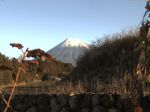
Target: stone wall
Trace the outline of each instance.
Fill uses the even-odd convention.
[[[11,104],[11,108],[16,112],[134,112],[134,108],[131,103],[131,98],[121,98],[121,96],[114,94],[115,95],[99,94],[95,95],[91,94],[84,94],[71,96],[65,95],[48,95],[42,94],[44,95],[16,95],[12,100]],[[150,96],[149,96],[139,99],[140,104],[145,112],[150,112]],[[4,109],[5,103],[0,98],[0,112]],[[13,112],[10,110],[8,110],[8,112]],[[7,94],[6,97],[7,98],[8,98]]]

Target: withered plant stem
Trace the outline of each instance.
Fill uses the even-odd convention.
[[[2,94],[0,96],[7,106],[8,103]],[[9,104],[10,111],[11,110],[13,112],[15,112],[11,107]]]
[[[22,68],[23,67],[19,67],[19,69],[17,73],[16,78],[11,91],[8,101],[5,108],[3,112],[6,112],[9,107],[13,94],[18,80],[20,72],[21,72]]]

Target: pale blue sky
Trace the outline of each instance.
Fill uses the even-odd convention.
[[[22,43],[25,47],[29,47],[31,49],[40,48],[46,51],[53,47],[65,39],[69,37],[76,37],[88,43],[96,39],[96,37],[101,37],[105,34],[110,34],[114,33],[131,26],[137,26],[140,22],[144,13],[145,9],[146,0],[0,0],[0,51],[7,56],[13,57],[13,56],[17,57],[20,53],[17,49],[12,49],[8,44],[12,42],[17,42]]]

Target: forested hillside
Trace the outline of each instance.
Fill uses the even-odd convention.
[[[73,67],[71,64],[67,64],[54,60],[50,60],[52,61],[40,61],[40,64],[38,65],[26,62],[23,62],[24,68],[21,73],[19,77],[19,79],[18,83],[26,83],[33,82],[35,80],[41,80],[44,76],[48,77],[49,76],[54,76],[52,77],[59,76],[63,76],[67,75],[72,71]],[[16,74],[18,71],[19,65],[20,67],[20,62],[15,58],[10,59],[4,55],[3,56],[0,52],[0,86],[4,85],[6,86],[12,84],[15,78]]]

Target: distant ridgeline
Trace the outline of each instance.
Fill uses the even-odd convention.
[[[24,83],[33,82],[35,80],[40,80],[44,77],[53,76],[53,77],[58,76],[63,76],[67,75],[73,70],[73,66],[71,64],[67,64],[54,60],[50,60],[52,61],[41,61],[39,65],[34,64],[26,62],[24,62],[24,69],[19,77],[19,83]],[[4,85],[8,85],[13,83],[14,80],[17,72],[18,70],[19,65],[20,67],[19,61],[15,58],[10,59],[0,53],[0,86]]]

